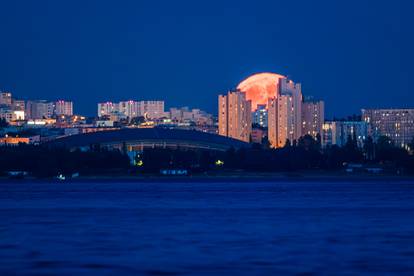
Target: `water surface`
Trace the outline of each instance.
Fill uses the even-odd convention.
[[[123,275],[127,274],[150,275],[240,275],[319,274],[414,274],[414,183],[409,181],[329,182],[270,182],[263,183],[95,183],[0,183],[0,274],[65,275],[95,274],[100,275]]]

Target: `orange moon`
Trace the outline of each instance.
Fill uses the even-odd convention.
[[[276,93],[278,88],[279,80],[281,79],[285,79],[286,77],[282,75],[271,73],[259,73],[251,76],[246,79],[239,84],[237,88],[239,90],[246,93],[246,99],[252,101],[252,111],[256,110],[258,105],[267,105],[269,99],[267,98],[276,97]]]

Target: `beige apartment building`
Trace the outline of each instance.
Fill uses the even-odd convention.
[[[268,137],[270,145],[275,148],[286,146],[285,145],[288,138],[291,143],[295,140],[298,140],[302,134],[302,116],[301,112],[302,106],[302,99],[301,84],[296,84],[290,80],[284,78],[279,80],[275,97],[268,98]]]
[[[312,136],[315,138],[318,134],[322,136],[323,128],[324,120],[325,122],[324,102],[319,100],[318,101],[312,100],[305,100],[302,105],[302,136],[307,134]]]
[[[242,92],[238,91],[231,91],[224,95],[219,95],[218,99],[219,131],[220,135],[229,137],[243,141],[250,142],[250,138],[252,126],[251,105],[251,101],[246,100],[246,94]]]

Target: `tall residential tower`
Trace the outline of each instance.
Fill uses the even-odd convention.
[[[252,125],[251,106],[251,101],[246,100],[246,94],[242,92],[238,91],[231,91],[226,95],[219,95],[218,100],[219,130],[219,134],[221,135],[248,142],[250,141],[251,129]]]
[[[275,148],[286,146],[285,145],[288,139],[291,144],[294,140],[298,140],[302,134],[302,124],[301,115],[302,99],[301,84],[295,84],[293,81],[286,79],[280,79],[277,91],[276,96],[268,99],[268,137],[270,145]]]
[[[307,99],[302,103],[302,136],[307,134],[313,136],[315,139],[318,134],[322,137],[323,125],[325,120],[324,111],[324,101]]]
[[[300,138],[302,131],[302,116],[301,112],[302,106],[302,96],[301,85],[295,83],[284,76],[272,73],[260,73],[251,76],[239,84],[238,89],[246,93],[247,99],[252,101],[253,110],[256,114],[259,109],[267,108],[267,115],[268,137],[271,146],[275,148],[283,147],[288,139],[291,143]]]

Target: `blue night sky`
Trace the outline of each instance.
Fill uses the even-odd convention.
[[[0,90],[10,90],[19,98],[57,99],[61,98],[75,101],[75,112],[95,116],[97,101],[136,99],[165,99],[168,107],[185,105],[202,108],[216,114],[217,95],[235,87],[243,79],[253,73],[267,71],[288,75],[295,81],[303,83],[303,94],[326,100],[327,117],[358,113],[362,107],[414,107],[414,94],[412,80],[414,73],[414,32],[413,1],[355,1],[311,1],[307,0],[285,1],[90,1],[84,0],[18,1],[0,0]]]

